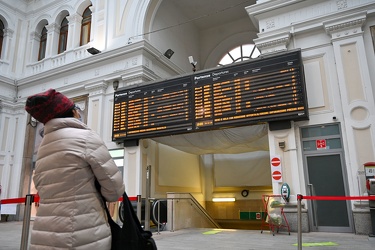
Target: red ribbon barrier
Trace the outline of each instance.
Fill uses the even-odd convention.
[[[297,195],[297,199],[318,200],[375,200],[375,196],[309,196]]]
[[[309,196],[297,195],[297,199],[316,200],[375,200],[375,195],[373,196]],[[5,199],[1,200],[1,204],[10,204],[25,203],[26,198],[11,198],[9,199]],[[34,198],[34,202],[39,202],[40,199],[38,195],[33,194]],[[138,201],[137,197],[129,197],[130,202],[131,201]],[[123,201],[123,197],[119,197],[118,201]]]
[[[6,199],[0,200],[0,201],[2,205],[7,204],[12,204],[25,203],[26,199],[27,198],[9,198],[11,199]],[[34,197],[34,202],[39,202],[40,198],[38,195],[34,194],[32,194]],[[129,200],[132,201],[137,201],[137,197],[129,197]],[[118,201],[123,201],[123,199],[121,196]]]
[[[25,203],[25,198],[10,198],[12,199],[7,199],[1,200],[1,204],[3,205],[4,204],[12,204],[21,203]]]

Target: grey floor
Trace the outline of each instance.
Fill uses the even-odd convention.
[[[256,230],[205,229],[185,229],[172,232],[168,231],[154,232],[153,236],[159,250],[196,250],[200,249],[205,250],[217,249],[234,250],[264,250],[269,249],[284,250],[297,249],[298,235],[292,232],[291,235],[283,232],[273,235],[268,231],[261,232]],[[364,235],[347,234],[337,233],[304,233],[302,236],[302,249],[315,250],[321,249],[334,250],[338,249],[357,250],[375,250],[375,239]],[[0,222],[0,250],[13,250],[20,249],[23,222]],[[309,243],[314,243],[316,246],[303,246]],[[331,244],[331,246],[321,246],[325,244]]]

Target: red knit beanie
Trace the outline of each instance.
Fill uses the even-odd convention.
[[[34,95],[27,98],[25,109],[29,114],[37,120],[45,124],[50,120],[56,117],[60,117],[62,115],[70,109],[74,107],[74,103],[68,98],[61,93],[57,92],[53,89],[50,89],[45,92]]]

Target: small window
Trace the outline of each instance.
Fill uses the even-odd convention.
[[[62,53],[62,52],[66,51],[67,44],[68,30],[68,21],[66,17],[62,20],[61,25],[59,39],[58,54]]]
[[[88,43],[89,43],[90,39],[91,21],[91,17],[92,13],[90,9],[91,6],[87,7],[83,14],[82,18],[81,35],[80,42],[80,46],[84,45]]]
[[[39,49],[38,60],[39,61],[45,58],[46,47],[47,41],[47,30],[45,26],[42,30],[41,34],[40,43]]]
[[[330,124],[332,125],[327,124],[326,125],[316,126],[315,126],[304,128],[301,129],[302,138],[312,138],[316,137],[316,138],[320,137],[335,136],[339,136],[340,134],[339,126],[336,124]]]
[[[220,61],[218,66],[221,66],[230,64],[234,63],[248,60],[253,58],[257,58],[260,54],[259,50],[258,50],[254,44],[246,44],[237,47],[233,49],[224,55]]]
[[[5,28],[3,23],[0,19],[0,59],[1,57],[2,47],[3,43],[4,33],[4,28]]]

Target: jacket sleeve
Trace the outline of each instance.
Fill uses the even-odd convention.
[[[123,179],[121,173],[112,158],[106,146],[99,136],[93,131],[90,131],[90,135],[88,137],[86,141],[86,158],[91,167],[94,174],[101,187],[101,193],[107,201],[111,202],[116,201],[121,197],[125,190]]]

